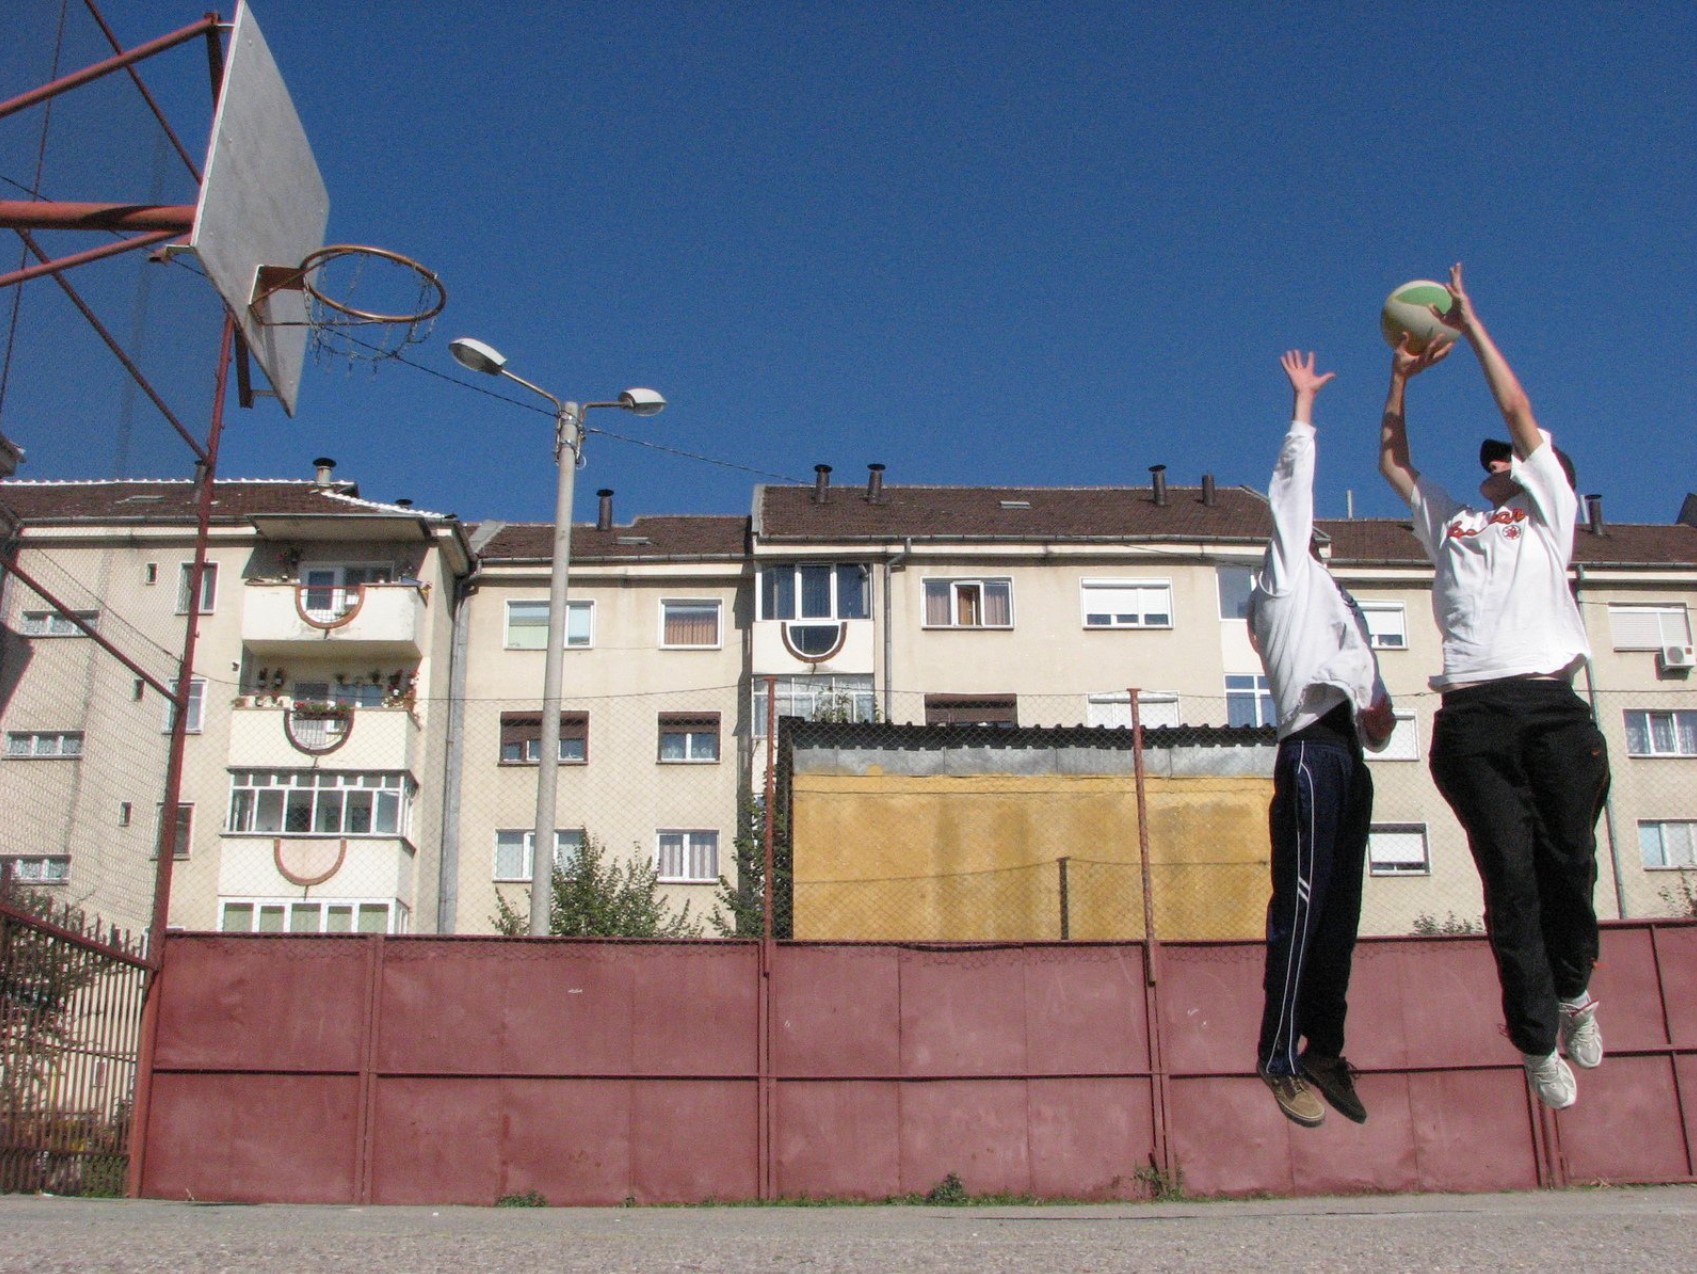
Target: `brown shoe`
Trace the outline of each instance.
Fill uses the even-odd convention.
[[[1259,1076],[1270,1088],[1281,1111],[1291,1120],[1305,1127],[1319,1126],[1325,1118],[1325,1108],[1320,1099],[1301,1077],[1270,1074],[1262,1069]]]

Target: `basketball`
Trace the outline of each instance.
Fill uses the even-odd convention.
[[[1456,334],[1454,330],[1443,325],[1429,307],[1436,306],[1440,312],[1448,312],[1453,300],[1443,283],[1421,279],[1407,282],[1393,290],[1385,300],[1381,314],[1381,331],[1387,343],[1395,349],[1405,333],[1410,337],[1408,347],[1411,353],[1422,353],[1430,344],[1451,341]]]

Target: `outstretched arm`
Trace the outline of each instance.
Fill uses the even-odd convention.
[[[1381,422],[1380,470],[1390,485],[1405,502],[1411,501],[1419,474],[1410,461],[1405,415],[1405,398],[1408,379],[1443,360],[1454,346],[1452,342],[1431,343],[1420,355],[1408,350],[1408,339],[1405,335],[1393,351],[1390,383]]]
[[[1304,356],[1298,351],[1292,350],[1285,353],[1280,360],[1294,391],[1293,420],[1312,425],[1312,406],[1319,390],[1335,376],[1335,371],[1317,375],[1315,368],[1315,355],[1311,352]]]
[[[1438,316],[1446,325],[1454,328],[1469,341],[1477,356],[1488,385],[1507,424],[1516,454],[1523,459],[1542,446],[1543,440],[1528,397],[1513,370],[1496,346],[1474,309],[1463,284],[1461,263],[1457,263],[1451,268],[1448,286],[1452,301],[1449,311]]]

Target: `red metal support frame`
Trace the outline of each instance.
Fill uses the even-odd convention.
[[[761,1200],[775,1198],[775,1170],[773,1148],[775,1088],[772,1060],[771,979],[775,959],[774,914],[776,900],[775,875],[776,699],[776,677],[766,676],[766,754],[764,784],[763,852],[764,872],[758,996],[757,1083],[757,1178]]]
[[[0,119],[69,91],[156,54],[203,36],[215,36],[223,21],[217,13],[209,13],[197,22],[63,77],[6,101],[0,103]]]
[[[133,382],[145,393],[156,408],[198,458],[205,459],[205,449],[176,416],[153,387],[139,367],[128,355],[102,322],[62,273],[56,270],[51,276],[129,374]],[[31,254],[45,264],[49,258],[27,231],[20,231],[20,235]]]
[[[1144,926],[1145,994],[1154,1138],[1154,1168],[1165,1181],[1175,1179],[1167,1131],[1170,1125],[1169,1078],[1164,1049],[1158,967],[1158,946],[1154,913],[1144,745],[1138,688],[1132,686],[1128,691],[1132,740],[1133,763],[1142,883]]]
[[[201,615],[201,591],[204,577],[218,455],[236,326],[232,315],[225,311],[205,458],[197,462],[196,477],[200,485],[194,558],[190,568],[188,609],[174,701],[173,720],[161,814],[161,831],[148,950],[151,972],[144,995],[126,1194],[138,1198],[145,1167],[148,1119],[151,1104],[154,1054],[157,1046],[159,1003],[165,981],[165,956],[171,886],[187,730],[187,706],[192,685],[194,658]]]
[[[167,229],[143,234],[33,266],[23,268],[0,276],[0,289],[126,252],[163,243],[182,236],[182,231]]]

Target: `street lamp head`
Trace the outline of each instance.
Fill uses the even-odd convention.
[[[449,342],[449,349],[456,361],[470,370],[492,375],[500,375],[507,361],[504,355],[486,343],[470,338],[457,338]]]
[[[647,417],[656,415],[666,407],[666,400],[659,392],[646,388],[631,388],[624,391],[619,397],[619,406],[640,416]]]

